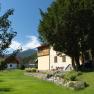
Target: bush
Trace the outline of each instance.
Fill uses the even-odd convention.
[[[20,69],[23,70],[25,69],[25,66],[23,65],[21,65]]]
[[[27,72],[31,72],[31,68],[25,68],[26,73]]]
[[[6,62],[2,61],[0,63],[0,70],[3,70],[7,68],[7,66]]]
[[[64,78],[64,73],[62,72],[58,72],[60,73],[56,73],[55,76],[57,77]]]
[[[78,71],[77,73],[77,77],[78,76],[82,75],[82,72]]]
[[[76,81],[77,79],[76,80],[76,75],[70,75],[69,80],[72,81]]]
[[[36,72],[38,70],[35,68],[25,68],[25,71],[28,72]]]
[[[53,74],[47,74],[47,78],[49,78],[53,76]]]
[[[94,70],[94,63],[93,65],[94,62],[90,60],[88,61],[87,61],[81,65],[81,71],[89,72]]]
[[[66,72],[64,76],[65,79],[71,81],[77,81],[77,76],[79,75],[78,72],[72,71],[68,72]]]
[[[38,70],[35,68],[31,68],[31,72],[36,72]]]
[[[85,83],[85,87],[88,87],[90,85],[85,82],[84,85]]]

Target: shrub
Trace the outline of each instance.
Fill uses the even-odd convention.
[[[21,65],[20,69],[23,70],[25,69],[25,66],[23,65]]]
[[[7,68],[7,66],[6,62],[2,61],[0,63],[0,70],[3,70]]]
[[[90,85],[85,82],[84,85],[85,83],[85,87],[88,87]]]
[[[31,72],[36,72],[38,70],[35,68],[31,68]]]
[[[29,68],[25,68],[26,73],[27,72],[31,72],[31,69]]]
[[[53,76],[53,74],[47,74],[47,78],[49,78]]]
[[[94,66],[93,61],[89,60],[87,61],[81,65],[81,71],[89,72],[94,70]]]
[[[70,81],[76,81],[77,79],[76,80],[76,75],[71,75],[69,78]]]
[[[64,73],[62,72],[58,72],[60,73],[56,73],[55,76],[57,77],[64,78]]]
[[[77,77],[78,76],[82,75],[82,72],[78,71],[77,73]]]
[[[36,72],[38,70],[35,68],[25,68],[25,71],[28,72]]]
[[[71,72],[66,72],[64,76],[65,79],[71,81],[76,81],[77,79],[77,75],[78,77],[77,72],[73,71],[69,71]]]

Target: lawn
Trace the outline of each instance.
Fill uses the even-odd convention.
[[[45,81],[40,80],[36,78],[32,77],[25,76],[23,71],[17,70],[12,71],[14,70],[10,71],[8,71],[0,72],[0,94],[93,94],[94,90],[94,74],[93,72],[89,73],[84,73],[84,75],[80,76],[80,79],[82,79],[86,81],[90,84],[90,86],[83,90],[78,91],[74,91],[69,89],[60,87],[52,83]]]

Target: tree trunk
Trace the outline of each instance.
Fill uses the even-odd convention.
[[[94,50],[91,51],[92,56],[92,60],[94,63]]]
[[[89,53],[89,60],[92,60],[92,53],[90,48]]]
[[[82,51],[81,58],[81,62],[82,64],[86,61],[85,60],[83,52]]]
[[[79,71],[80,69],[80,67],[79,56],[76,56],[75,59],[76,66],[76,70]]]
[[[76,69],[76,65],[75,64],[74,57],[72,57],[72,66],[75,71]]]

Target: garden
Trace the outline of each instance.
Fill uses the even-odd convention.
[[[84,73],[82,74],[84,75],[80,75],[79,78],[80,79],[87,82],[90,85],[84,89],[78,91],[69,89],[69,88],[59,86],[51,82],[43,80],[30,76],[28,76],[24,75],[24,71],[20,70],[6,70],[1,72],[0,73],[0,94],[43,94],[41,93],[46,94],[50,94],[48,93],[55,94],[70,94],[68,93],[73,94],[92,94],[93,91],[94,93],[94,77],[93,79],[94,75],[94,72]]]

